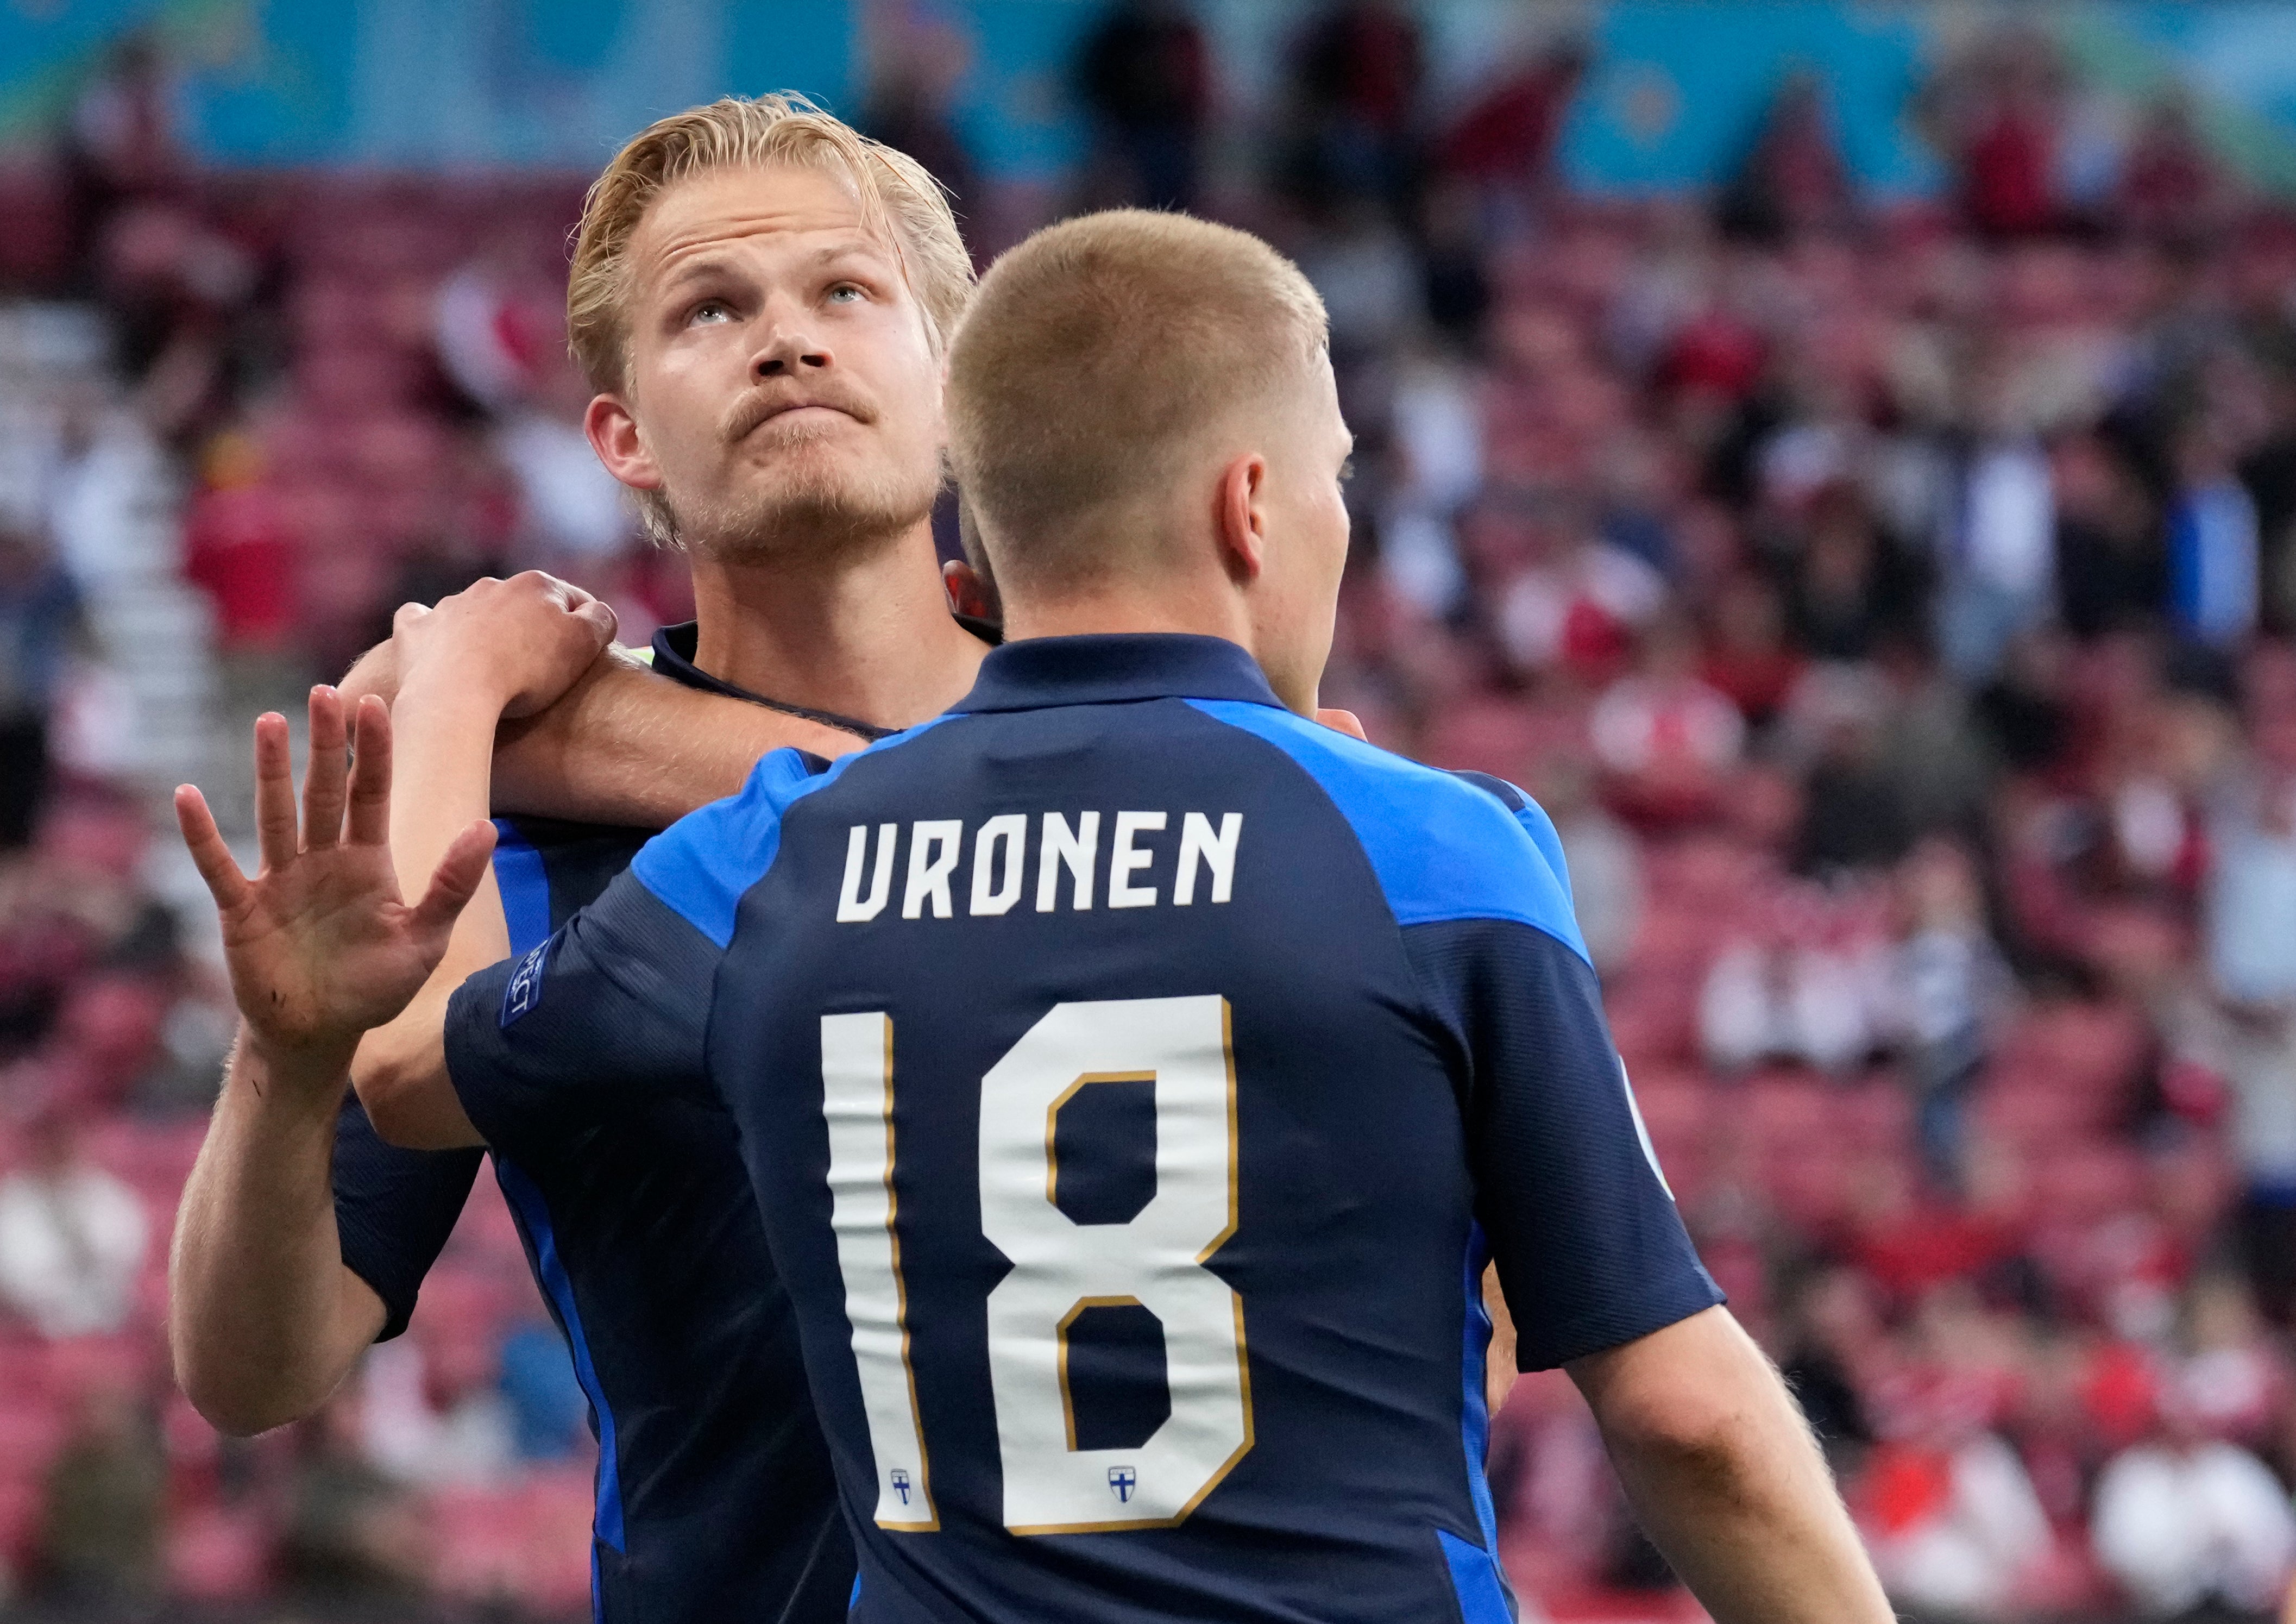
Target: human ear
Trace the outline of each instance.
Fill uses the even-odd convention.
[[[1222,562],[1229,575],[1241,586],[1255,582],[1266,566],[1268,466],[1266,457],[1254,452],[1235,458],[1221,471],[1216,499],[1215,524]]]
[[[945,593],[953,613],[994,624],[1002,621],[1002,608],[992,581],[967,561],[949,560],[942,567]]]
[[[662,477],[627,406],[614,395],[600,394],[593,398],[584,413],[584,431],[602,463],[618,481],[633,489],[654,491],[662,486]]]

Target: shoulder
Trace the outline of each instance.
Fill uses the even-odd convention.
[[[695,926],[721,949],[730,943],[739,901],[768,871],[779,849],[782,822],[800,801],[838,783],[853,766],[899,747],[939,725],[939,718],[832,762],[791,748],[776,750],[759,759],[740,792],[694,811],[645,844],[630,865],[631,873],[646,891]]]
[[[1375,872],[1397,923],[1404,926],[1466,919],[1511,919],[1546,931],[1583,957],[1587,955],[1573,916],[1562,851],[1550,819],[1529,796],[1502,779],[1430,767],[1295,715],[1267,706],[1230,701],[1189,701],[1197,709],[1274,745],[1310,777],[1350,825]]]

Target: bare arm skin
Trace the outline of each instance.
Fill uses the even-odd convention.
[[[646,828],[665,827],[694,808],[738,791],[756,761],[777,748],[795,747],[832,759],[862,748],[864,740],[845,732],[728,697],[694,690],[653,673],[633,652],[614,644],[558,701],[531,716],[506,720],[495,734],[493,805],[496,811]],[[364,655],[345,679],[345,693],[354,698],[371,693],[394,703],[400,687],[399,652],[395,638]]]
[[[1486,1413],[1494,1416],[1502,1409],[1519,1374],[1517,1364],[1517,1333],[1495,1265],[1486,1265],[1481,1286],[1483,1301],[1493,1328],[1486,1356]]]
[[[1773,1366],[1726,1309],[1716,1307],[1625,1346],[1574,1361],[1567,1368],[1593,1409],[1631,1505],[1649,1535],[1718,1624],[1890,1624],[1894,1617],[1805,1422]]]
[[[242,1039],[235,1051],[202,1148],[183,1194],[170,1261],[169,1339],[177,1380],[201,1415],[227,1435],[250,1436],[308,1415],[332,1393],[385,1325],[386,1307],[370,1285],[341,1261],[330,1174],[340,1086],[298,1076],[294,1064]]]
[[[626,651],[616,647],[597,661],[561,701],[531,718],[505,723],[498,736],[494,771],[494,798],[498,810],[652,829],[665,827],[699,807],[737,792],[759,759],[777,749],[793,747],[832,759],[861,749],[865,742],[857,735],[726,696],[698,691],[654,673]]]
[[[241,874],[197,790],[179,789],[176,801],[185,840],[219,909],[227,966],[244,1021],[205,1146],[185,1193],[171,1266],[170,1343],[179,1381],[202,1415],[226,1432],[257,1432],[307,1414],[327,1397],[385,1322],[381,1299],[340,1262],[330,1178],[333,1130],[358,1032],[403,1005],[444,950],[452,923],[485,867],[492,833],[483,824],[460,833],[419,905],[401,904],[383,849],[390,766],[389,715],[378,701],[366,703],[358,717],[359,766],[346,772],[344,707],[331,688],[311,695],[312,768],[306,785],[300,840],[284,718],[269,714],[257,723],[258,819],[263,866],[253,881]]]
[[[393,638],[400,688],[393,706],[398,787],[390,806],[390,845],[402,885],[430,870],[464,827],[488,816],[496,730],[504,719],[534,715],[595,664],[614,627],[611,609],[578,590],[532,571],[507,581],[484,580],[429,610],[410,603],[398,615]],[[434,972],[404,1011],[363,1040],[352,1075],[378,1134],[391,1144],[434,1150],[483,1144],[455,1096],[445,1063],[444,1025],[450,996],[471,974],[507,956],[511,942],[498,890],[490,867]]]

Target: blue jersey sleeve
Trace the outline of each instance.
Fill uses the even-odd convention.
[[[699,1094],[707,1085],[704,1060],[712,985],[722,948],[627,872],[594,903],[526,955],[475,974],[453,995],[446,1024],[447,1066],[466,1114],[491,1147],[514,1157],[540,1134],[563,1129],[569,1111],[595,1111],[632,1092]]]
[[[478,1150],[431,1152],[402,1149],[388,1144],[378,1136],[354,1094],[347,1097],[337,1124],[332,1182],[342,1262],[375,1291],[386,1308],[386,1321],[377,1341],[388,1341],[405,1332],[416,1303],[420,1284],[456,1226],[483,1154]]]
[[[1693,1247],[1660,1169],[1607,1027],[1597,979],[1567,914],[1569,889],[1558,842],[1544,813],[1513,787],[1491,779],[1478,784],[1505,805],[1524,838],[1495,841],[1483,855],[1491,914],[1408,926],[1406,947],[1461,1049],[1469,1082],[1464,1108],[1478,1214],[1517,1327],[1519,1367],[1537,1371],[1631,1341],[1725,1300]]]

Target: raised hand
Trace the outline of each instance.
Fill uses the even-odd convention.
[[[507,719],[530,716],[555,701],[588,670],[613,637],[617,619],[610,605],[578,587],[538,570],[528,570],[508,579],[484,578],[430,608],[409,603],[395,616],[393,643],[401,687],[435,675],[462,692],[482,692]]]
[[[241,873],[197,788],[179,786],[174,802],[185,842],[218,907],[229,976],[251,1038],[275,1054],[308,1059],[325,1070],[346,1067],[362,1033],[397,1016],[422,985],[446,952],[455,920],[483,879],[495,839],[492,824],[480,820],[461,832],[445,854],[420,902],[401,901],[388,841],[390,773],[390,714],[380,698],[364,698],[356,716],[356,766],[347,768],[345,707],[333,687],[319,686],[309,696],[310,753],[299,824],[285,718],[269,712],[255,723],[256,810],[261,864],[253,879]]]

